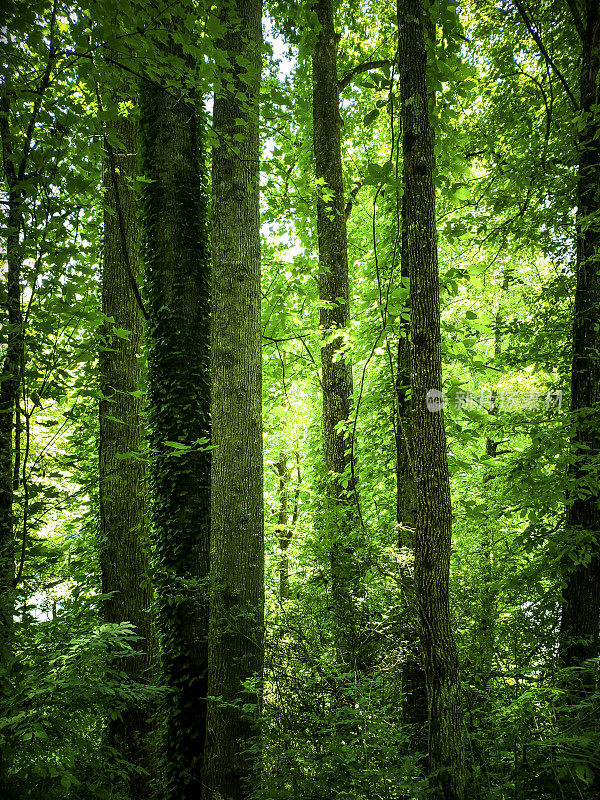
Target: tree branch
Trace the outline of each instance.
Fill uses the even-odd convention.
[[[347,87],[354,79],[357,75],[386,66],[391,66],[391,62],[387,59],[377,60],[363,63],[358,65],[351,70],[338,81],[338,88],[340,92]]]
[[[575,110],[579,110],[579,105],[570,89],[568,84],[564,76],[548,52],[532,19],[527,12],[523,2],[520,0],[514,0],[515,5],[529,32],[536,43],[540,52],[548,65],[556,75],[563,86]]]

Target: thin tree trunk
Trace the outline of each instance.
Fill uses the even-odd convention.
[[[118,660],[118,665],[133,682],[145,683],[149,682],[154,649],[150,610],[152,595],[149,571],[149,556],[145,488],[145,465],[140,453],[141,374],[140,355],[143,320],[132,285],[139,275],[139,241],[133,180],[136,174],[137,134],[135,124],[130,119],[120,118],[110,125],[123,146],[117,150],[107,143],[104,183],[106,204],[110,210],[104,213],[102,296],[102,313],[115,321],[105,323],[99,360],[101,393],[99,469],[100,487],[100,554],[103,594],[111,595],[104,601],[104,617],[108,623],[132,622],[141,638],[135,645],[138,655]],[[148,796],[150,767],[148,708],[134,702],[123,711],[120,717],[109,724],[108,743],[119,752],[120,757],[145,771],[141,774],[132,771],[125,788],[128,797],[141,800]],[[114,329],[130,332],[117,337]]]
[[[496,610],[496,591],[492,588],[494,573],[493,553],[494,545],[489,524],[483,524],[482,530],[480,568],[481,572],[481,588],[479,600],[479,607],[477,649],[475,669],[475,680],[479,690],[479,702],[485,711],[489,710],[488,690],[492,673],[495,638]],[[508,288],[510,276],[509,270],[505,269],[500,290],[500,295],[494,329],[494,361],[499,361],[502,348],[501,334],[503,322],[502,307],[504,296]],[[496,459],[499,442],[491,436],[486,436],[486,457]],[[499,411],[496,392],[492,391],[488,411],[492,416],[496,416]],[[487,471],[483,478],[484,487],[493,480],[493,472]],[[482,721],[487,727],[487,719]]]
[[[220,45],[228,64],[222,68],[222,85],[215,93],[213,125],[219,140],[213,151],[212,184],[213,313],[212,352],[212,407],[214,455],[212,477],[211,578],[212,587],[209,647],[209,696],[223,699],[209,702],[204,798],[247,798],[254,787],[259,756],[255,713],[260,703],[260,689],[244,686],[255,675],[260,682],[263,670],[264,550],[261,376],[259,168],[260,155],[258,117],[261,63],[261,0],[237,0],[221,3],[217,12],[226,30]],[[247,753],[254,746],[254,756]]]
[[[203,119],[200,104],[180,98],[181,93],[145,83],[142,90],[141,131],[144,176],[152,181],[145,184],[143,213],[149,314],[149,419],[153,492],[153,532],[156,561],[155,575],[163,681],[170,690],[165,702],[161,749],[162,795],[163,800],[196,800],[200,799],[206,723],[208,656],[207,648],[210,511],[210,450],[206,449],[210,433],[209,324],[209,257],[205,179],[203,171],[202,132]],[[167,55],[183,56],[179,46],[170,45]]]
[[[574,315],[571,384],[571,409],[577,419],[572,448],[577,460],[570,469],[570,480],[583,479],[586,483],[592,460],[600,454],[600,331],[600,115],[597,108],[600,101],[600,12],[597,0],[580,5],[588,11],[583,20],[582,54],[580,80],[580,107],[586,123],[580,135],[579,144],[580,157],[577,193],[577,280]],[[596,490],[589,490],[584,497],[568,496],[566,527],[578,535],[583,535],[592,542],[589,562],[578,565],[565,576],[560,634],[560,660],[567,667],[581,666],[585,660],[596,658],[599,653],[600,599],[600,498]],[[590,669],[586,679],[588,689],[593,689],[595,679],[594,670]]]
[[[290,520],[289,505],[289,485],[291,480],[293,467],[288,469],[287,456],[282,450],[279,460],[274,467],[279,479],[279,507],[277,519],[277,531],[279,543],[279,600],[284,601],[289,599],[290,592],[289,573],[289,563],[288,550],[293,537],[298,515],[301,480],[301,474],[298,452],[296,456],[297,481],[294,493],[293,505]]]
[[[328,510],[328,533],[331,539],[330,558],[333,609],[337,652],[342,664],[363,669],[366,665],[360,641],[360,620],[353,599],[361,593],[361,577],[356,555],[357,537],[352,534],[359,526],[355,466],[343,431],[349,420],[352,407],[353,381],[351,359],[345,351],[344,335],[349,325],[349,286],[346,221],[341,152],[341,124],[337,67],[337,46],[339,38],[334,29],[334,0],[316,0],[315,9],[321,26],[313,57],[313,136],[317,190],[317,224],[319,263],[320,326],[326,340],[336,333],[341,334],[321,347],[323,402],[323,434],[325,461],[329,475],[326,490],[331,506]]]
[[[404,203],[403,221],[406,238],[406,254],[410,276],[411,325],[411,372],[414,470],[416,475],[418,501],[415,546],[416,603],[419,617],[421,647],[427,680],[429,729],[428,768],[439,796],[452,800],[463,800],[465,785],[463,732],[463,705],[456,648],[452,630],[449,597],[449,578],[451,535],[451,505],[443,411],[429,411],[426,400],[431,390],[441,392],[440,313],[434,178],[434,136],[430,119],[426,77],[427,61],[421,0],[398,0],[400,85],[402,95]]]

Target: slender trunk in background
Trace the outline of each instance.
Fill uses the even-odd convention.
[[[487,714],[490,708],[489,689],[493,665],[493,658],[495,645],[496,605],[496,592],[493,588],[494,570],[494,543],[490,524],[484,523],[481,527],[480,564],[480,587],[476,650],[474,664],[475,683],[479,692],[478,705],[484,710],[482,724],[488,728]],[[494,328],[494,362],[498,364],[501,354],[503,317],[502,312],[503,300],[509,285],[510,275],[509,269],[504,270]],[[499,442],[489,434],[486,438],[486,456],[493,459],[497,458]],[[496,392],[492,391],[488,411],[492,416],[496,416],[499,411]],[[492,481],[495,473],[487,471],[483,478],[484,487]],[[489,508],[488,514],[489,520],[494,520],[493,509]]]
[[[288,468],[287,455],[282,450],[279,460],[274,466],[279,482],[279,507],[277,517],[277,532],[279,544],[279,600],[284,601],[290,598],[289,563],[288,550],[292,540],[298,516],[301,475],[299,459],[300,454],[296,453],[296,460],[297,482],[295,486],[291,518],[289,508],[289,486],[293,472],[293,467]]]
[[[331,545],[330,554],[333,609],[337,652],[341,662],[347,666],[363,669],[366,665],[361,641],[362,623],[353,599],[361,594],[361,576],[356,553],[357,537],[352,535],[360,526],[357,502],[357,488],[352,459],[344,433],[351,415],[353,387],[352,364],[345,347],[344,335],[349,325],[349,286],[346,221],[341,152],[341,124],[337,67],[337,46],[339,38],[335,33],[333,0],[316,0],[315,9],[321,26],[313,57],[313,137],[317,191],[317,226],[319,261],[320,326],[326,339],[338,331],[340,335],[321,347],[323,402],[323,432],[325,463],[328,471],[327,494],[330,504],[327,513]]]
[[[140,639],[134,646],[138,653],[130,658],[118,660],[117,665],[133,682],[146,683],[150,680],[154,649],[150,610],[152,601],[145,489],[145,465],[140,452],[141,430],[141,381],[140,348],[143,329],[143,318],[133,285],[140,273],[138,256],[139,242],[134,184],[136,173],[137,133],[135,123],[122,117],[109,124],[122,145],[117,149],[105,141],[104,199],[107,209],[104,214],[102,293],[102,313],[114,321],[105,323],[99,361],[101,398],[99,410],[100,420],[99,474],[100,486],[100,556],[103,594],[111,594],[104,602],[104,619],[111,623],[132,622]],[[108,742],[122,758],[144,771],[129,773],[123,789],[132,800],[148,797],[150,768],[148,707],[132,702],[117,719],[109,723]],[[114,329],[129,332],[117,336]]]
[[[427,681],[429,730],[428,769],[438,796],[451,800],[463,800],[465,787],[463,728],[463,704],[456,647],[452,630],[449,596],[449,578],[452,517],[443,410],[428,410],[427,400],[432,390],[441,393],[440,312],[434,177],[434,135],[430,118],[426,76],[427,56],[421,0],[398,0],[400,85],[402,98],[404,203],[403,222],[406,238],[406,256],[410,277],[411,327],[411,373],[414,469],[417,482],[417,512],[415,546],[415,583],[422,655]]]
[[[256,717],[248,713],[248,705],[259,711],[261,689],[244,685],[255,676],[261,682],[263,669],[264,561],[261,323],[261,283],[259,196],[260,149],[258,123],[262,41],[261,0],[221,0],[217,12],[226,30],[220,44],[224,58],[214,102],[213,126],[219,141],[213,149],[212,182],[212,241],[213,263],[212,300],[212,400],[213,444],[211,550],[211,601],[209,651],[209,697],[223,699],[209,701],[204,798],[247,798],[255,787],[260,758]]]
[[[589,475],[600,453],[600,302],[600,111],[600,8],[596,0],[579,5],[584,15],[581,19],[582,49],[580,80],[580,106],[585,124],[578,139],[580,156],[577,193],[577,249],[576,260],[577,280],[574,314],[571,385],[571,409],[577,421],[571,447],[578,460],[570,468],[570,479],[589,484]],[[573,532],[576,549],[582,536],[589,544],[589,560],[566,572],[560,633],[560,660],[567,667],[579,667],[587,660],[597,658],[599,651],[600,599],[600,499],[597,489],[588,489],[584,497],[577,495],[568,497],[566,527]],[[587,689],[593,691],[598,669],[589,668],[584,681]]]
[[[148,302],[149,414],[155,569],[162,678],[169,690],[162,713],[165,721],[161,735],[161,800],[199,800],[201,787],[206,724],[208,657],[207,643],[210,516],[210,451],[207,447],[210,434],[209,319],[209,256],[204,158],[202,149],[203,119],[200,103],[182,97],[183,91],[164,88],[147,82],[143,85],[140,127],[144,177],[143,214]],[[183,57],[180,45],[165,44],[166,54]]]

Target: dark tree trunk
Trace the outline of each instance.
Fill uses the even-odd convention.
[[[20,223],[19,207],[20,199],[17,192],[11,192],[9,196],[9,209],[7,224],[9,232],[6,239],[7,279],[5,327],[6,336],[0,387],[0,648],[3,652],[10,639],[14,609],[14,584],[15,580],[13,498],[13,438],[15,434],[15,411],[18,401],[20,381],[20,366],[22,347],[22,330],[21,289],[20,281],[21,263],[19,237]]]
[[[402,680],[403,702],[403,724],[410,726],[411,749],[425,751],[427,744],[427,700],[426,677],[421,662],[418,645],[418,623],[415,599],[414,570],[414,555],[417,501],[413,459],[412,430],[410,394],[410,323],[402,322],[398,343],[396,383],[395,387],[397,412],[395,432],[396,442],[396,464],[397,502],[396,513],[400,559],[400,585],[402,596],[401,634],[403,645]],[[403,225],[401,275],[404,281],[408,276],[408,270],[406,245],[407,237]]]
[[[431,390],[441,392],[440,319],[434,177],[434,137],[430,119],[426,77],[427,61],[421,0],[400,0],[398,5],[400,82],[402,99],[404,200],[403,224],[406,238],[405,247],[410,276],[411,330],[411,372],[414,470],[417,482],[417,511],[415,549],[415,583],[422,655],[427,681],[429,730],[428,765],[438,795],[449,800],[462,800],[464,792],[463,704],[456,648],[452,631],[449,597],[449,578],[451,535],[451,505],[443,411],[430,412],[426,401]]]
[[[570,480],[586,482],[593,463],[600,453],[600,361],[598,354],[600,347],[600,123],[598,107],[600,100],[600,10],[597,0],[590,0],[578,6],[587,12],[581,21],[582,51],[580,82],[580,107],[586,122],[579,139],[580,156],[577,195],[577,252],[576,256],[577,284],[575,298],[572,357],[571,408],[576,418],[576,428],[572,443],[576,461],[570,469]],[[589,490],[584,497],[573,495],[568,498],[566,524],[578,540],[583,535],[591,544],[587,552],[591,557],[587,563],[581,563],[566,574],[560,633],[560,657],[564,666],[573,667],[599,655],[600,596],[600,499],[596,490]],[[587,678],[588,688],[593,688],[595,671],[590,669]]]
[[[99,360],[101,389],[99,470],[100,486],[100,553],[103,593],[112,595],[104,602],[104,618],[110,623],[131,622],[141,638],[134,646],[140,653],[130,658],[118,660],[118,665],[133,682],[145,683],[149,682],[154,651],[150,609],[152,598],[149,570],[149,555],[145,485],[145,465],[140,452],[141,373],[140,348],[143,329],[143,318],[132,283],[137,281],[140,270],[138,261],[139,241],[133,181],[136,173],[137,131],[130,119],[122,118],[110,125],[123,146],[117,150],[106,141],[105,186],[105,203],[111,211],[105,211],[104,218],[102,293],[102,312],[115,323],[106,322]],[[108,742],[127,761],[144,770],[143,775],[133,771],[124,789],[131,800],[142,800],[148,796],[150,770],[148,708],[132,702],[109,727]],[[129,331],[121,336],[114,335],[113,329]]]
[[[2,323],[5,333],[2,337],[5,350],[3,355],[0,388],[0,675],[0,713],[4,712],[4,704],[12,698],[13,636],[13,620],[15,608],[15,536],[13,507],[15,482],[14,470],[16,461],[14,451],[18,449],[19,426],[15,426],[15,417],[18,410],[23,352],[23,317],[21,303],[21,278],[22,258],[20,236],[22,225],[22,195],[19,185],[19,177],[14,165],[9,124],[10,101],[3,95],[0,100],[2,150],[5,186],[8,194],[8,207],[6,235],[6,297]],[[11,746],[8,742],[0,756],[0,786],[7,786]]]
[[[353,601],[361,592],[361,577],[356,552],[359,522],[356,479],[353,461],[343,429],[348,425],[352,407],[353,381],[351,359],[345,349],[344,336],[349,323],[349,286],[346,221],[341,152],[341,124],[337,67],[337,45],[340,37],[335,33],[333,0],[316,0],[315,9],[321,26],[313,57],[313,136],[317,190],[317,225],[319,260],[319,296],[323,304],[320,311],[320,326],[325,339],[339,331],[340,335],[321,347],[323,406],[323,435],[325,459],[328,474],[326,494],[331,504],[327,514],[328,534],[331,538],[330,559],[333,609],[337,652],[341,662],[348,666],[362,668],[366,667],[361,638],[361,622]]]
[[[209,703],[204,798],[246,798],[254,788],[258,757],[247,754],[258,733],[255,719],[242,706],[259,706],[261,692],[243,685],[255,675],[261,681],[263,666],[264,547],[261,376],[259,166],[260,155],[258,122],[262,39],[261,0],[236,0],[219,4],[218,14],[226,30],[220,46],[229,65],[222,68],[223,85],[215,93],[213,125],[219,140],[213,151],[212,186],[213,313],[212,354],[212,408],[214,453],[212,479],[211,574],[212,587],[209,650],[209,696],[223,698]]]
[[[170,691],[165,700],[161,755],[163,785],[161,797],[167,800],[196,800],[200,799],[205,736],[208,659],[207,645],[210,512],[210,450],[206,450],[210,433],[209,324],[209,256],[202,130],[203,119],[199,104],[181,98],[181,93],[147,83],[142,86],[141,137],[144,176],[152,182],[145,184],[143,213],[149,314],[148,333],[149,371],[149,417],[152,485],[154,490],[153,528],[158,616],[163,680]],[[167,52],[183,57],[178,46],[172,45]]]

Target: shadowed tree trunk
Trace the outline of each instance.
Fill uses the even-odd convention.
[[[571,4],[582,43],[580,82],[580,106],[585,124],[578,139],[580,155],[577,194],[577,247],[576,260],[577,280],[574,314],[571,385],[571,408],[577,422],[572,444],[576,459],[569,471],[569,479],[589,484],[589,472],[597,469],[594,464],[600,453],[600,281],[600,81],[600,8],[597,0],[587,0],[580,4]],[[599,653],[600,599],[600,499],[597,489],[589,489],[583,497],[571,494],[567,499],[566,527],[574,533],[576,540],[587,542],[585,549],[591,557],[566,573],[560,633],[560,658],[563,665],[569,667],[581,666],[586,660],[596,658]],[[598,668],[588,670],[585,682],[588,690],[593,690]]]
[[[105,323],[99,359],[101,399],[99,408],[100,422],[99,474],[100,482],[100,554],[103,594],[111,594],[104,602],[104,619],[110,623],[132,622],[140,639],[135,645],[138,654],[126,659],[119,659],[117,665],[133,682],[144,683],[149,682],[154,649],[150,612],[152,594],[149,572],[149,553],[145,485],[145,464],[140,453],[141,372],[140,357],[143,317],[136,295],[139,266],[139,240],[133,180],[136,174],[137,136],[136,126],[130,119],[120,118],[110,126],[122,145],[117,149],[105,141],[105,202],[109,209],[104,214],[102,293],[102,312],[115,321]],[[132,771],[123,790],[134,800],[141,800],[148,795],[150,766],[148,708],[133,702],[109,725],[108,742],[127,761],[144,771],[144,775]],[[115,330],[129,332],[116,335]]]
[[[403,321],[399,332],[396,381],[395,389],[397,410],[395,435],[396,439],[396,459],[397,501],[396,514],[400,560],[400,579],[403,602],[401,635],[404,648],[402,668],[403,723],[410,726],[411,748],[425,752],[427,745],[427,698],[426,679],[418,649],[418,623],[415,599],[414,570],[414,555],[417,501],[413,457],[410,387],[410,322]],[[404,224],[402,228],[401,275],[404,284],[408,276],[408,254],[406,248],[407,237]]]
[[[15,414],[18,406],[23,344],[23,318],[21,304],[21,271],[22,261],[20,240],[22,195],[19,186],[19,179],[12,160],[13,154],[8,126],[9,102],[7,97],[1,96],[0,101],[3,166],[5,185],[8,191],[8,206],[6,240],[6,298],[2,314],[2,370],[0,386],[0,671],[0,710],[12,696],[11,668],[13,657],[12,635],[15,598],[15,539],[13,505],[14,496],[13,441],[15,434]],[[0,785],[6,786],[10,747],[6,746],[0,757]]]
[[[222,0],[217,12],[225,30],[220,46],[225,59],[221,69],[221,83],[215,93],[213,125],[219,140],[213,151],[212,183],[213,323],[211,347],[213,443],[211,551],[211,606],[209,652],[209,696],[221,699],[209,702],[204,798],[247,798],[254,787],[259,760],[256,721],[250,710],[258,710],[261,689],[243,685],[255,675],[261,681],[263,666],[264,547],[261,376],[259,168],[260,152],[258,118],[262,45],[261,0]],[[254,745],[255,755],[247,752]]]
[[[346,220],[341,153],[341,118],[339,108],[339,87],[337,71],[337,45],[340,37],[335,33],[333,0],[316,0],[315,9],[321,26],[313,57],[313,136],[317,192],[317,225],[319,260],[319,297],[323,304],[320,310],[320,326],[326,339],[340,333],[321,347],[323,403],[323,434],[325,462],[328,471],[327,494],[330,506],[327,510],[328,534],[331,538],[330,557],[333,609],[337,652],[342,664],[363,669],[366,665],[361,639],[361,619],[353,598],[361,594],[362,578],[356,552],[360,522],[357,503],[357,485],[353,461],[344,432],[351,416],[353,387],[352,365],[345,342],[349,319],[349,287]]]
[[[164,725],[161,738],[162,799],[167,800],[196,800],[200,799],[206,723],[209,544],[210,522],[210,451],[206,449],[210,433],[209,326],[209,254],[202,132],[203,120],[200,104],[181,97],[184,92],[146,83],[142,86],[141,135],[144,177],[152,181],[145,184],[143,200],[144,243],[149,310],[148,333],[149,371],[149,432],[151,452],[151,478],[154,491],[153,522],[158,619],[163,680],[169,690],[163,711]],[[165,44],[165,54],[183,57],[179,44]]]
[[[463,800],[465,787],[463,728],[463,705],[456,648],[452,630],[449,596],[449,578],[451,535],[451,504],[443,410],[430,410],[432,391],[441,393],[440,314],[434,178],[434,136],[430,117],[426,75],[427,57],[421,0],[401,0],[398,4],[400,81],[402,105],[404,176],[403,219],[406,255],[410,278],[411,324],[411,365],[413,462],[417,485],[417,510],[415,548],[415,580],[421,647],[427,682],[428,706],[428,767],[437,795],[451,800]]]

